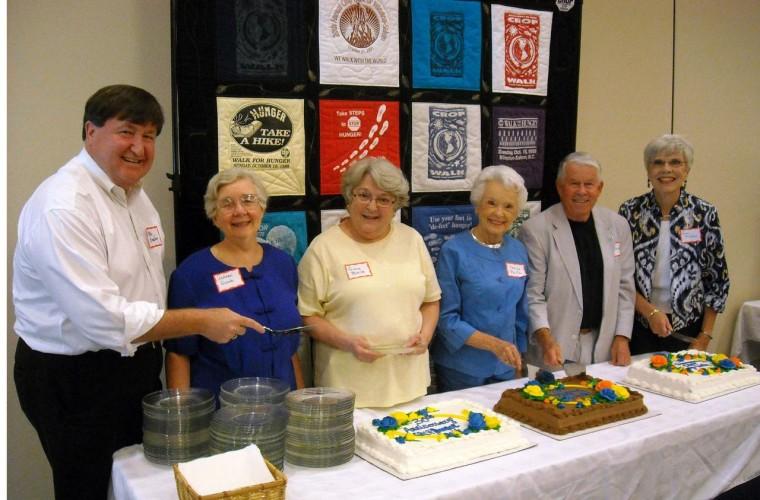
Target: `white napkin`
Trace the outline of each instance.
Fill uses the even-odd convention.
[[[179,469],[193,490],[201,496],[208,495],[274,481],[274,478],[265,463],[260,451],[256,445],[252,444],[245,448],[216,455],[197,459],[189,462],[178,464]]]

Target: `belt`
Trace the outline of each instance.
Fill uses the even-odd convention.
[[[584,329],[580,329],[579,332],[581,334],[587,334],[592,332],[594,330],[590,328],[582,328]]]

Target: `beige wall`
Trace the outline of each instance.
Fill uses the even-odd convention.
[[[158,142],[154,167],[146,182],[146,189],[160,212],[167,238],[167,262],[174,262],[174,242],[172,200],[164,172],[172,171],[171,132],[170,5],[169,0],[79,0],[63,2],[58,0],[8,0],[8,207],[8,276],[10,281],[12,256],[16,241],[16,224],[21,207],[39,183],[80,150],[82,144],[80,132],[84,102],[99,87],[114,83],[127,83],[143,87],[152,92],[163,106],[168,120]],[[19,409],[12,378],[13,356],[16,343],[16,336],[10,333],[7,337],[8,360],[7,453],[8,499],[40,499],[53,498],[50,471],[35,433]],[[8,333],[13,331],[13,311],[9,284],[8,293]]]
[[[695,146],[695,159],[688,183],[689,191],[717,205],[725,236],[731,288],[726,312],[719,316],[710,350],[728,352],[738,309],[744,301],[760,298],[760,203],[757,164],[760,153],[760,85],[760,0],[676,0],[675,5],[675,53],[673,49],[673,2],[658,0],[585,0],[583,17],[577,147],[595,154],[604,166],[605,189],[600,204],[615,208],[623,201],[646,191],[646,179],[642,159],[643,148],[650,139],[671,131],[671,113],[674,132],[686,135]],[[674,98],[670,97],[674,74]]]
[[[641,152],[648,139],[670,130],[672,103],[675,131],[690,136],[696,147],[696,159],[689,185],[690,190],[716,204],[725,230],[732,289],[727,312],[719,320],[714,348],[725,352],[740,303],[760,296],[760,260],[757,255],[760,214],[756,163],[760,157],[760,103],[757,90],[760,79],[760,2],[756,0],[677,0],[676,8],[675,103],[671,99],[673,3],[661,0],[586,0],[584,5],[580,95],[577,145],[597,155],[605,167],[606,190],[600,203],[612,207],[646,189]],[[81,148],[79,130],[84,100],[99,87],[116,82],[131,83],[153,91],[170,116],[170,2],[154,0],[78,0],[74,2],[8,0],[8,274],[20,208],[37,184]],[[10,371],[8,378],[8,498],[52,498],[49,470],[34,433],[19,409]],[[171,122],[160,137],[155,167],[145,186],[161,213],[167,236],[167,262],[174,263],[171,195],[163,172],[171,171]],[[8,368],[12,371],[16,337],[10,333],[7,340]],[[13,315],[8,288],[8,331],[12,333]]]

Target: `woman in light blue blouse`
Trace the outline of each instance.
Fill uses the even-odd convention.
[[[522,364],[521,354],[527,350],[527,327],[528,319],[526,290],[528,263],[527,251],[521,242],[506,234],[527,201],[527,193],[522,177],[507,166],[492,166],[484,169],[475,181],[470,197],[478,218],[478,224],[470,230],[458,234],[442,246],[436,268],[442,292],[440,316],[437,333],[431,349],[437,378],[437,387],[440,392],[462,389],[511,379],[521,372]]]

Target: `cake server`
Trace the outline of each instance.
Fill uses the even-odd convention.
[[[568,361],[563,364],[563,369],[568,376],[572,376],[583,375],[586,373],[586,365],[584,364]]]
[[[271,335],[295,335],[299,334],[303,332],[308,332],[312,327],[307,325],[296,327],[285,329],[274,329],[264,326],[264,332]]]

